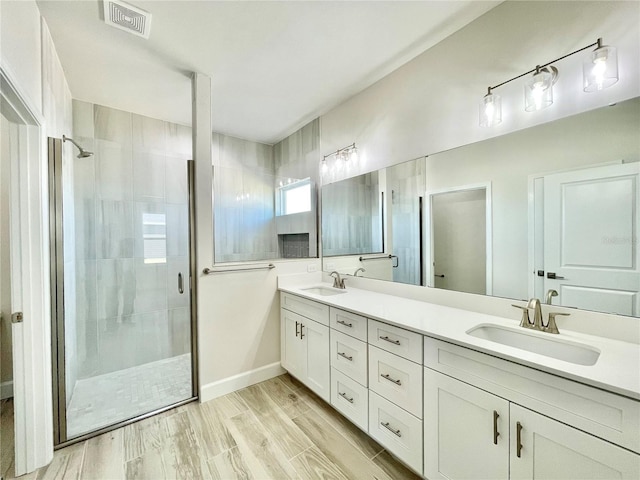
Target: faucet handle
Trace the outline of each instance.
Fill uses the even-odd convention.
[[[532,328],[532,325],[529,316],[529,311],[527,307],[520,306],[518,305],[512,304],[513,307],[517,308],[522,310],[522,317],[519,326],[525,328]]]
[[[549,312],[549,317],[548,321],[547,326],[543,327],[543,331],[554,334],[559,334],[559,330],[558,330],[555,318],[557,316],[569,316],[570,314],[571,313]]]

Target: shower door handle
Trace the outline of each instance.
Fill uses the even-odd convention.
[[[184,292],[184,284],[183,280],[182,273],[178,273],[178,290],[179,294],[183,294]]]

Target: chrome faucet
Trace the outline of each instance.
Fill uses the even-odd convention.
[[[339,273],[336,271],[332,271],[329,275],[333,277],[335,273],[333,287],[336,288],[343,289],[347,288],[345,286],[344,279],[341,278]]]
[[[534,308],[534,318],[533,323],[531,327],[537,330],[542,330],[543,328],[542,312],[540,300],[536,298],[533,298],[529,300],[527,307],[530,309]]]
[[[358,276],[358,272],[363,272],[363,274],[366,270],[364,268],[360,267],[354,272],[354,277],[357,277]]]
[[[549,305],[553,304],[552,303],[552,297],[556,297],[558,296],[558,292],[554,289],[549,289],[547,292],[546,303]]]

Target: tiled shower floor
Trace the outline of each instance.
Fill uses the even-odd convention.
[[[185,354],[178,356],[150,363],[77,381],[67,413],[67,437],[71,438],[163,407],[192,397],[191,364],[191,354]]]

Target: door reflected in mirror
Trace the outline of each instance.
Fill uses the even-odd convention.
[[[331,243],[325,244],[325,227],[331,218],[350,216],[348,202],[327,201],[325,193],[349,189],[354,182],[365,182],[365,175],[322,186],[323,268],[350,275],[363,268],[357,275],[384,280],[517,299],[537,297],[552,304],[640,317],[640,271],[638,249],[640,234],[640,137],[640,99],[636,98],[616,104],[396,165],[377,171],[380,198],[384,198],[382,212],[376,211],[370,222],[383,221],[384,240],[374,259],[362,258],[362,252],[337,252],[328,246],[350,243],[351,231],[345,227],[331,229]]]

